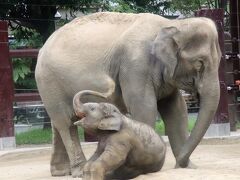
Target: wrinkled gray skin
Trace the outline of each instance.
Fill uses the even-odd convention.
[[[92,157],[88,160],[83,169],[83,180],[100,180],[109,179],[128,179],[133,178],[139,175],[158,171],[160,170],[164,162],[166,150],[165,144],[159,135],[149,126],[143,123],[130,119],[123,115],[121,113],[116,106],[108,103],[81,103],[81,95],[90,94],[105,97],[105,96],[97,92],[85,90],[86,91],[81,91],[74,96],[73,102],[73,106],[77,116],[82,119],[74,123],[75,125],[79,125],[83,127],[85,131],[95,134],[98,138],[99,143],[95,152]]]
[[[80,176],[82,168],[86,161],[82,151],[77,133],[77,128],[73,124],[75,118],[72,103],[73,96],[79,91],[88,89],[100,92],[108,92],[109,102],[115,104],[122,113],[129,113],[132,119],[146,123],[153,127],[159,113],[163,118],[173,153],[176,159],[176,167],[190,167],[189,157],[204,135],[215,113],[219,100],[219,88],[218,69],[221,53],[219,48],[217,31],[213,22],[206,18],[194,18],[178,20],[169,20],[157,15],[147,14],[101,13],[98,13],[76,19],[62,27],[52,34],[40,51],[35,73],[39,91],[52,123],[54,136],[53,141],[53,152],[51,160],[51,173],[55,176],[65,175],[71,173],[73,177]],[[200,98],[200,109],[195,126],[189,137],[187,129],[187,110],[185,102],[180,93],[179,89],[198,93]],[[86,102],[99,102],[97,98],[89,96],[82,100]]]

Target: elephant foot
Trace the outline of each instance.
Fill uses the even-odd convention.
[[[86,160],[85,160],[83,161],[82,161],[78,163],[73,166],[72,166],[71,170],[71,174],[73,178],[82,177],[83,175],[83,168],[86,163]]]
[[[193,169],[197,169],[198,168],[197,165],[196,165],[190,161],[189,162],[189,163],[187,167],[185,168]]]
[[[69,164],[65,165],[51,165],[51,175],[54,176],[64,176],[71,175],[71,172]]]
[[[187,161],[189,162],[182,164],[184,163],[181,164],[177,162],[175,166],[175,168],[184,168],[193,169],[197,169],[197,166],[189,160]]]
[[[83,172],[82,169],[76,168],[75,168],[71,170],[72,177],[74,178],[78,178],[83,176]]]

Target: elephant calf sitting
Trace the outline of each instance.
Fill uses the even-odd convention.
[[[74,109],[76,114],[81,119],[73,124],[83,126],[85,131],[93,133],[97,136],[99,141],[96,152],[93,155],[85,165],[83,169],[83,179],[91,180],[113,179],[126,179],[133,178],[141,174],[159,171],[162,167],[164,162],[166,149],[165,144],[159,135],[149,126],[131,119],[121,114],[117,107],[108,103],[87,103],[83,104],[79,98],[83,95],[95,95],[105,97],[104,94],[93,91],[81,91],[75,95],[73,102]]]

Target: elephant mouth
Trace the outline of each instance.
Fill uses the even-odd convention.
[[[192,78],[186,81],[186,79],[182,80],[181,80],[178,82],[177,83],[178,88],[184,90],[188,92],[196,92],[197,90],[197,84],[195,78]]]
[[[86,115],[86,114],[82,112],[76,112],[76,116],[81,119],[87,116]]]

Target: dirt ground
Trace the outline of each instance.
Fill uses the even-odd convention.
[[[198,168],[196,169],[174,169],[175,162],[169,145],[168,147],[166,159],[163,169],[159,172],[140,176],[134,179],[137,180],[143,180],[147,179],[152,180],[180,180],[178,179],[187,180],[240,180],[240,139],[234,139],[232,140],[215,140],[205,141],[200,145],[197,148],[192,155],[191,159]],[[62,180],[68,180],[72,179],[70,176],[66,177],[51,177],[49,169],[49,162],[51,151],[50,147],[45,149],[10,153],[0,156],[0,179],[3,180]],[[84,145],[84,152],[88,158],[94,151],[96,145],[91,145],[87,144],[89,145]]]

